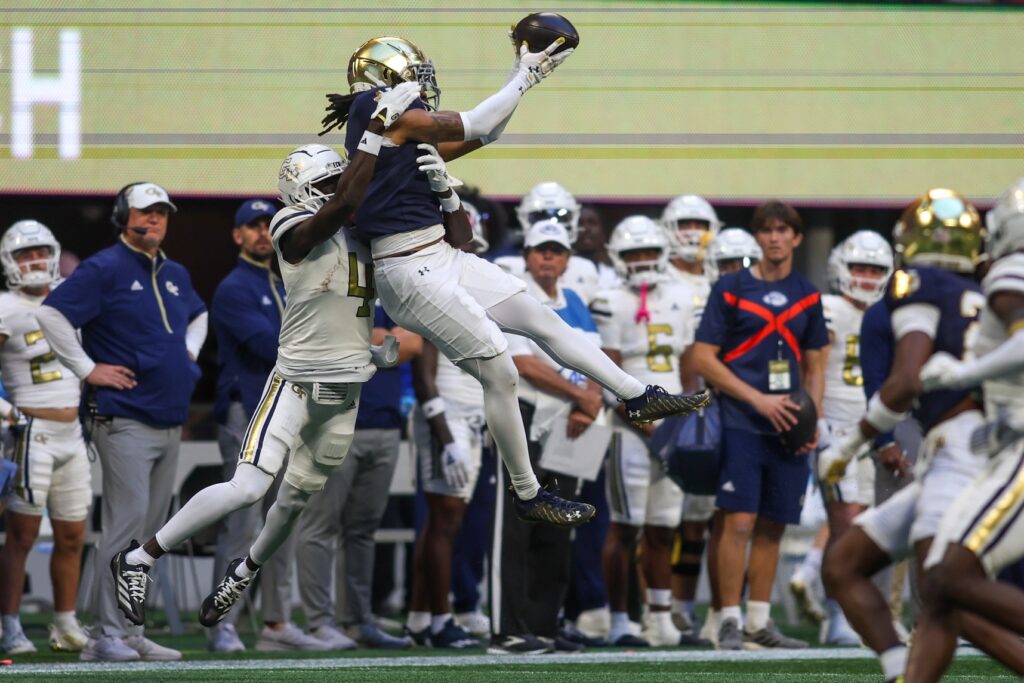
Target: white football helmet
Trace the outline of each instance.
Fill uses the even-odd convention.
[[[471,204],[462,200],[462,205],[466,212],[472,229],[472,237],[471,242],[475,248],[475,253],[482,253],[487,251],[490,245],[484,234],[483,226],[481,216],[478,210]]]
[[[50,230],[40,222],[33,220],[22,220],[11,225],[0,240],[0,259],[9,289],[17,289],[23,287],[38,287],[51,284],[60,280],[60,245]],[[45,270],[29,270],[24,273],[13,255],[20,250],[41,246],[50,248],[50,254],[44,259],[26,262],[26,265],[42,262],[46,264]]]
[[[517,218],[524,234],[536,222],[547,220],[558,222],[566,228],[571,242],[575,243],[577,238],[579,217],[581,206],[570,192],[556,182],[542,182],[534,187],[525,195],[516,209]]]
[[[875,303],[883,296],[886,286],[894,268],[894,257],[892,248],[880,234],[869,230],[861,230],[852,234],[833,249],[828,262],[830,284],[840,293],[856,301],[869,305]],[[867,278],[855,276],[851,271],[852,265],[868,265],[882,268],[884,272],[880,278]]]
[[[761,260],[763,256],[763,252],[752,235],[744,228],[732,227],[721,230],[713,237],[705,250],[704,270],[711,283],[717,282],[721,274],[720,266],[724,261],[742,260],[742,268],[748,268]]]
[[[316,210],[334,193],[324,194],[312,186],[327,178],[342,174],[348,162],[335,149],[319,144],[308,144],[297,148],[286,157],[280,166],[278,185],[282,201],[287,205],[307,205]]]
[[[617,225],[609,240],[608,247],[609,256],[618,275],[632,287],[639,287],[643,284],[651,285],[663,277],[668,265],[670,247],[667,237],[657,222],[645,216],[635,215],[626,218]],[[652,260],[626,262],[623,257],[627,252],[636,250],[658,250],[658,256]]]
[[[702,197],[695,195],[682,195],[672,200],[663,210],[661,221],[668,235],[674,256],[691,263],[697,262],[703,258],[703,249],[719,230],[721,224],[713,207]],[[678,227],[680,221],[704,221],[709,225],[707,230],[696,230]]]
[[[986,240],[986,250],[992,261],[1012,252],[1024,249],[1024,178],[1020,178],[1001,195],[998,201],[986,214],[987,235]]]

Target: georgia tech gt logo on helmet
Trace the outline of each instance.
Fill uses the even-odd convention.
[[[901,265],[932,266],[963,273],[971,273],[981,260],[985,233],[978,211],[963,197],[953,190],[938,188],[930,190],[908,206],[895,226],[893,235]]]
[[[403,82],[419,82],[423,89],[423,100],[429,109],[437,111],[441,90],[437,85],[434,65],[415,44],[404,38],[397,36],[382,36],[370,39],[353,53],[348,64],[348,80],[351,90],[355,92],[381,86],[394,86]]]

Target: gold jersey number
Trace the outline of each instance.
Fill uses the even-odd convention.
[[[671,335],[673,331],[671,325],[665,324],[647,324],[649,348],[646,358],[649,369],[654,372],[673,372],[672,362],[673,348],[671,344],[659,343],[658,334]]]
[[[57,361],[56,355],[52,350],[29,359],[31,376],[34,384],[41,384],[63,379],[62,373],[59,369],[50,371],[43,371],[42,366],[46,363]],[[45,338],[42,331],[37,330],[25,334],[25,341],[27,346],[31,346]]]
[[[359,279],[360,263],[354,253],[349,253],[349,273],[348,296],[362,299],[363,303],[357,310],[356,315],[361,318],[370,317],[375,297],[373,270],[372,265],[365,266],[365,285],[359,285]]]
[[[842,376],[845,384],[859,387],[863,386],[863,376],[860,361],[860,342],[859,335],[851,335],[846,336],[846,353],[844,361]]]

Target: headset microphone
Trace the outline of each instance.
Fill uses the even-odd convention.
[[[138,235],[146,235],[148,232],[148,228],[136,227],[127,228]]]

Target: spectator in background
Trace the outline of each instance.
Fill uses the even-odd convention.
[[[96,559],[98,623],[80,658],[88,661],[179,660],[181,653],[145,639],[142,627],[128,626],[118,607],[107,565],[110,558],[136,538],[152,535],[166,519],[173,491],[181,431],[200,372],[195,360],[207,335],[207,309],[193,289],[188,271],[159,250],[167,231],[169,215],[176,210],[164,188],[144,181],[124,187],[117,195],[111,220],[118,230],[117,242],[82,262],[70,278],[48,296],[36,317],[59,361],[87,383],[83,398],[102,468],[103,488],[101,521],[102,535]],[[74,330],[81,329],[81,343]]]
[[[324,490],[312,497],[297,524],[297,558],[299,591],[311,634],[332,649],[350,649],[356,643],[368,648],[401,649],[411,646],[411,639],[391,636],[377,627],[372,610],[372,582],[375,555],[374,538],[387,504],[392,479],[398,456],[401,422],[401,370],[396,367],[379,368],[363,389],[352,444],[344,461],[329,475]],[[372,344],[381,344],[387,334],[399,340],[399,363],[418,355],[422,347],[422,338],[399,327],[377,305],[375,315]],[[348,636],[337,628],[339,623],[330,594],[330,580],[332,565],[338,574],[338,602],[347,608],[341,610],[341,622],[350,627]]]
[[[269,233],[270,220],[279,208],[273,201],[251,198],[236,210],[232,239],[240,250],[236,266],[217,287],[212,304],[212,323],[218,342],[218,379],[215,407],[224,481],[230,481],[234,475],[247,426],[257,408],[267,377],[274,368],[285,301],[284,283],[271,269],[274,253]],[[305,634],[290,621],[291,566],[294,555],[294,541],[290,537],[264,566],[261,581],[263,629],[256,645],[256,650],[327,650],[319,640]],[[232,512],[223,520],[219,529],[213,571],[213,585],[215,589],[231,560],[244,555],[255,540],[258,526],[275,500],[283,473],[264,497],[262,507],[254,505]],[[232,609],[220,624],[209,630],[209,649],[215,652],[239,652],[245,649],[234,628],[240,611]]]
[[[782,635],[770,619],[770,599],[784,526],[798,522],[809,472],[808,455],[817,437],[795,454],[781,447],[777,434],[795,424],[796,406],[788,396],[803,386],[816,403],[820,416],[824,387],[824,365],[828,349],[828,337],[818,290],[805,277],[793,271],[793,253],[803,239],[803,224],[795,209],[785,204],[772,200],[756,209],[751,228],[763,253],[763,259],[751,268],[724,276],[714,285],[696,336],[694,360],[708,382],[720,392],[723,412],[723,454],[714,530],[717,553],[718,583],[722,605],[718,649],[738,650],[746,646],[766,648],[803,648],[807,643]],[[746,576],[749,581],[747,624],[742,628],[740,601]]]
[[[615,289],[621,284],[621,280],[614,267],[608,254],[607,244],[609,237],[609,232],[597,207],[593,205],[583,205],[579,214],[578,235],[574,247],[574,253],[578,256],[591,261],[595,265],[598,275],[597,285],[600,290],[606,290]]]
[[[503,514],[510,498],[504,492],[508,475],[504,468],[499,468],[497,487],[500,497],[496,507],[491,576],[492,638],[488,653],[533,654],[550,650],[579,651],[582,646],[560,636],[559,615],[568,590],[570,566],[570,529],[526,524],[512,514]],[[521,377],[517,393],[528,439],[530,459],[542,487],[554,487],[556,475],[538,468],[542,449],[556,426],[567,430],[570,438],[579,437],[603,411],[600,386],[575,371],[562,368],[532,341],[518,335],[509,335],[509,352]],[[597,328],[585,304],[575,292],[558,284],[568,267],[571,245],[567,230],[558,222],[546,221],[533,224],[524,239],[525,279],[529,293],[554,310],[567,324],[578,329],[600,344]],[[558,494],[570,500],[577,495],[577,481],[573,477],[557,475]],[[559,418],[568,420],[564,428]]]

